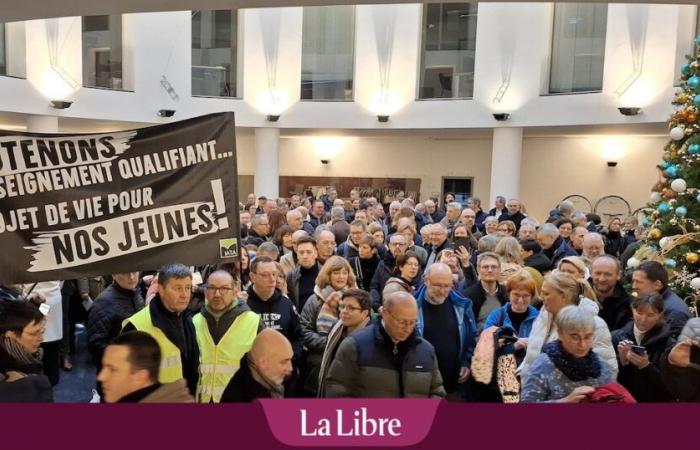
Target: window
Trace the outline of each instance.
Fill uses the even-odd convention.
[[[6,47],[5,24],[0,22],[0,75],[7,75],[6,51]]]
[[[102,15],[100,16],[88,16],[82,18],[82,42],[83,74],[83,85],[87,87],[96,87],[112,89],[123,89],[122,66],[122,15]]]
[[[695,39],[700,31],[700,12],[698,7],[693,5],[678,5],[679,11],[678,19],[676,52],[675,61],[674,86],[680,86],[682,72],[682,68],[687,62],[686,56],[693,55],[696,48],[695,43]]]
[[[474,88],[474,71],[476,40],[477,3],[447,3],[445,4],[426,4],[423,9],[422,42],[420,83],[418,99],[450,98],[472,98]]]
[[[553,30],[549,92],[554,94],[601,91],[602,89],[608,4],[562,3],[555,3],[554,8],[554,25]]]
[[[192,95],[199,96],[228,97],[236,97],[238,93],[237,85],[238,81],[238,56],[237,52],[238,34],[238,12],[234,10],[213,10],[209,11],[193,11],[191,20],[192,28]]]
[[[355,14],[354,7],[349,5],[335,6],[304,7],[303,14],[301,92],[301,100],[352,100],[353,96],[354,34]]]

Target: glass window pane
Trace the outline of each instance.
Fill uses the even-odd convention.
[[[423,9],[422,44],[419,99],[446,98],[469,98],[473,97],[477,15],[477,3],[448,3],[446,4],[426,4]]]
[[[352,100],[353,96],[354,33],[355,15],[354,6],[348,5],[336,6],[304,7],[303,18],[301,92],[301,100]]]
[[[238,14],[237,10],[214,10],[210,11],[192,11],[192,96],[237,97],[237,52]]]
[[[598,91],[602,90],[605,43],[607,20],[607,4],[555,3],[550,76],[550,93],[565,93]]]
[[[4,23],[0,23],[0,75],[7,75],[6,62],[6,46],[5,27]]]
[[[101,16],[88,16],[82,18],[82,33],[83,85],[89,87],[97,87],[113,89],[122,89],[122,15],[103,15]]]

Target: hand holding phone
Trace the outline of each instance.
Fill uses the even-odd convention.
[[[646,350],[644,346],[635,345],[631,345],[630,348],[631,351],[637,355],[643,356],[646,352]]]

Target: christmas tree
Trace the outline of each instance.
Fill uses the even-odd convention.
[[[662,163],[658,165],[661,179],[652,187],[651,200],[646,209],[642,224],[650,229],[646,239],[638,252],[628,262],[628,268],[633,269],[643,260],[655,260],[665,265],[670,271],[670,287],[689,303],[690,308],[695,308],[700,294],[700,35],[696,39],[695,55],[686,56],[687,62],[681,69],[681,84],[673,99],[674,111],[668,122],[670,141],[665,147]]]

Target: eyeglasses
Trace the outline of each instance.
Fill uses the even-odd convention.
[[[397,318],[389,309],[386,309],[387,312],[392,318],[396,323],[398,325],[403,328],[409,327],[413,327],[417,324],[417,320],[409,320]]]
[[[257,272],[253,272],[255,275],[266,278],[273,278],[277,276],[277,273],[275,272],[269,272],[263,273]]]
[[[338,307],[339,310],[342,311],[344,310],[352,312],[357,311],[362,311],[362,308],[343,304],[341,302]]]
[[[226,294],[234,290],[230,287],[222,287],[206,286],[206,292],[212,294],[216,294],[218,290],[221,294]]]

